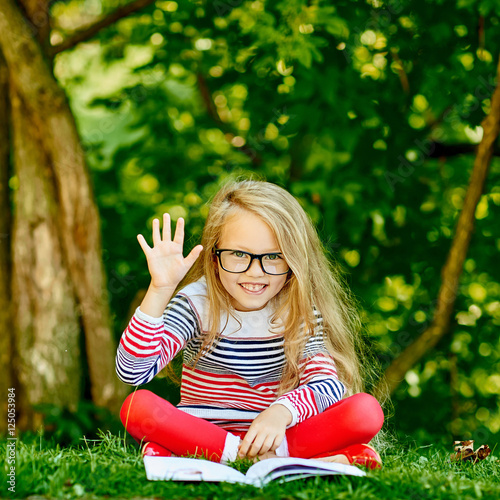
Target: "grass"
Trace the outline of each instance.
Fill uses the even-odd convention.
[[[151,482],[146,479],[141,457],[137,445],[124,445],[123,439],[108,433],[96,441],[83,440],[81,446],[64,448],[52,444],[40,436],[36,439],[17,441],[15,494],[9,491],[7,480],[2,480],[0,487],[0,498],[19,498],[34,497],[70,499],[117,498],[133,498],[138,499],[163,497],[168,499],[225,500],[268,499],[284,500],[377,499],[442,500],[500,499],[500,461],[494,453],[484,461],[473,464],[469,462],[450,463],[448,450],[431,446],[423,447],[397,444],[383,452],[384,468],[378,471],[370,471],[365,478],[348,477],[314,478],[294,481],[284,484],[272,483],[262,489],[249,486],[218,483]],[[7,444],[4,440],[0,445],[0,470],[7,471]],[[244,469],[248,464],[235,464]]]

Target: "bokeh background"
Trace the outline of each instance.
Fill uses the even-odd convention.
[[[17,432],[39,429],[66,445],[102,429],[120,430],[116,412],[128,389],[114,381],[112,350],[149,283],[146,262],[135,236],[140,232],[150,239],[152,219],[166,212],[186,219],[187,251],[199,241],[210,197],[228,176],[254,174],[287,188],[315,221],[328,253],[342,268],[362,311],[367,340],[383,371],[432,326],[445,266],[456,230],[487,116],[495,114],[492,105],[500,46],[500,5],[494,0],[342,0],[338,1],[146,0],[131,2],[112,0],[10,1],[4,17],[21,35],[0,36],[1,146],[1,351],[2,391],[16,387]],[[426,443],[468,438],[493,446],[500,430],[499,396],[500,392],[500,226],[500,149],[495,135],[492,159],[467,232],[471,239],[460,267],[452,311],[438,342],[406,369],[393,386],[388,427],[397,437]],[[74,271],[86,258],[71,254],[71,243],[96,238],[92,260],[104,268],[102,282],[87,271]],[[86,317],[85,294],[78,287],[88,280],[89,289],[103,287],[94,300],[105,313],[93,315],[102,323],[99,340],[89,340],[96,327]],[[66,172],[86,172],[91,192],[68,183],[57,159],[58,139],[68,146]],[[179,389],[161,375],[148,386],[176,403]],[[69,205],[75,207],[75,219],[97,207],[97,224],[71,226]],[[59,116],[74,120],[78,134],[69,141]],[[108,367],[97,376],[91,362],[98,357]],[[62,241],[58,254],[45,240]],[[108,396],[98,395],[98,387],[108,387]],[[46,317],[47,311],[61,311],[60,317]],[[61,275],[67,276],[64,287],[57,284]],[[6,431],[6,417],[2,415],[1,430]]]

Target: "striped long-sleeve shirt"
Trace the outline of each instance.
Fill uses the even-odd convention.
[[[206,296],[206,284],[203,279],[187,286],[170,301],[162,317],[156,318],[146,315],[138,308],[123,334],[117,351],[116,364],[117,374],[123,382],[133,385],[146,384],[173,359],[176,354],[183,350],[183,363],[181,389],[181,398],[178,408],[188,413],[208,420],[228,430],[246,431],[256,416],[272,404],[281,403],[291,411],[293,419],[290,427],[323,411],[343,397],[345,388],[338,379],[334,361],[324,345],[322,322],[321,316],[317,313],[314,333],[307,341],[300,364],[300,382],[297,388],[279,397],[277,393],[285,362],[283,335],[271,325],[272,310],[269,304],[262,310],[246,312],[233,311],[236,317],[227,314],[219,324],[225,325],[213,349],[202,355],[196,364],[194,362],[200,350],[209,319]]]

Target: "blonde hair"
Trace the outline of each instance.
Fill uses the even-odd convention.
[[[325,345],[335,361],[339,378],[345,385],[349,395],[365,390],[358,356],[364,349],[360,338],[361,324],[357,304],[343,278],[340,267],[327,258],[325,250],[309,217],[296,199],[284,189],[274,184],[262,181],[245,180],[227,182],[212,200],[202,237],[203,251],[191,270],[179,286],[183,287],[205,276],[207,285],[207,297],[210,314],[210,323],[197,359],[213,346],[221,329],[220,320],[224,311],[231,313],[231,301],[218,276],[213,251],[219,241],[225,222],[238,211],[245,210],[258,216],[272,229],[284,257],[292,271],[281,291],[272,299],[276,310],[272,323],[277,324],[278,317],[282,322],[286,362],[278,393],[283,394],[299,385],[301,355],[308,339],[313,333],[316,322],[314,310],[318,310],[323,319]]]

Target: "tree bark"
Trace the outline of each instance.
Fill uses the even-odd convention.
[[[9,85],[8,80],[8,70],[2,53],[0,50],[0,333],[0,371],[3,375],[0,379],[0,434],[4,433],[7,429],[7,389],[13,387],[11,375],[12,322],[11,318],[10,283],[11,270],[10,259],[10,230],[11,226],[10,191],[8,186],[10,167],[9,107],[8,96]]]
[[[454,238],[451,245],[447,260],[441,272],[442,281],[438,294],[436,307],[431,325],[390,364],[384,375],[385,380],[378,386],[377,391],[381,393],[387,388],[392,394],[402,381],[407,371],[413,366],[448,333],[463,266],[474,228],[476,207],[482,195],[495,144],[500,130],[500,57],[497,68],[497,84],[492,96],[490,111],[481,124],[483,131],[483,137],[477,148],[475,160],[464,202],[463,208],[458,220]]]
[[[43,48],[49,47],[50,33],[50,23],[49,0],[17,0],[17,4],[22,11],[28,26],[33,36]]]
[[[43,160],[35,158],[34,166],[44,166],[47,171],[36,173],[38,179],[44,178],[45,186],[52,184],[53,206],[57,206],[57,226],[62,248],[61,262],[66,262],[84,329],[92,398],[97,405],[104,406],[116,411],[127,391],[126,387],[118,381],[114,369],[115,343],[112,337],[107,290],[101,256],[101,245],[99,219],[86,164],[74,120],[65,95],[55,79],[40,46],[33,37],[29,27],[13,0],[3,0],[0,15],[0,47],[3,51],[8,65],[12,84],[19,98],[20,106],[29,118],[31,129],[42,132],[37,137]],[[48,227],[42,235],[47,238],[46,234],[50,232]],[[33,232],[25,237],[33,238]]]
[[[65,259],[57,222],[57,206],[55,202],[54,181],[49,159],[44,151],[40,136],[43,131],[39,129],[13,85],[11,85],[12,131],[13,136],[14,170],[19,183],[14,199],[16,207],[12,237],[13,241],[13,281],[12,288],[14,319],[16,327],[15,356],[14,364],[21,391],[17,396],[17,404],[19,412],[17,424],[18,428],[37,428],[41,423],[41,414],[31,410],[34,405],[49,403],[75,410],[81,395],[80,326],[70,276]]]

